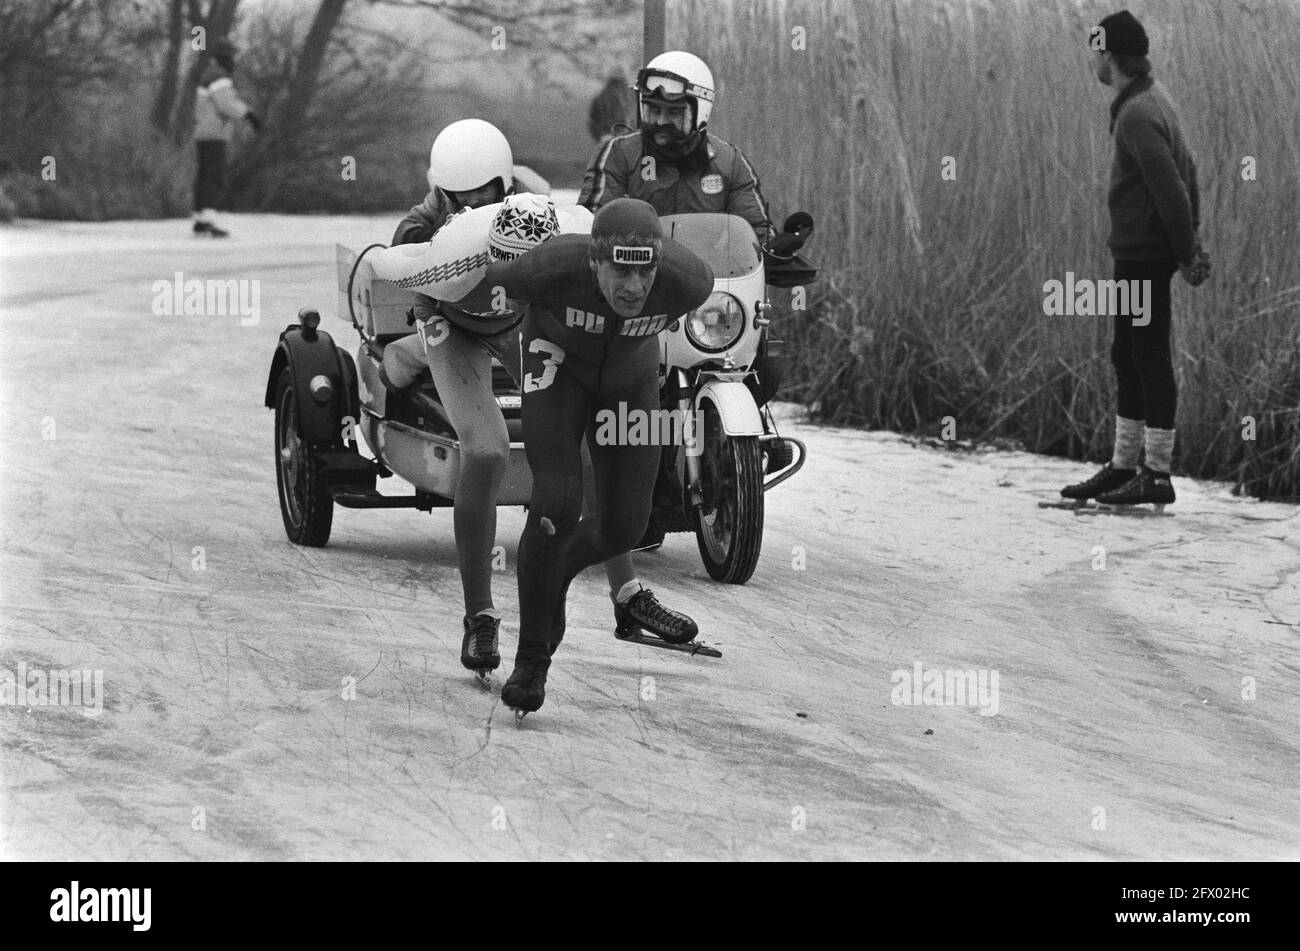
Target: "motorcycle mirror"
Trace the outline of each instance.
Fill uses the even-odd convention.
[[[796,212],[788,217],[784,223],[782,233],[773,236],[769,241],[767,249],[772,256],[780,260],[789,260],[803,245],[811,234],[814,226],[812,216],[805,212]]]
[[[782,229],[784,233],[800,235],[805,238],[811,234],[814,228],[814,221],[810,214],[801,211],[791,214],[785,221]]]

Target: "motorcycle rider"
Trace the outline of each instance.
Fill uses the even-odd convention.
[[[494,604],[491,591],[491,564],[496,525],[496,499],[509,457],[509,440],[503,415],[492,393],[491,361],[494,356],[519,384],[520,378],[519,316],[511,312],[492,312],[488,303],[475,308],[417,293],[413,316],[420,332],[387,344],[378,375],[394,394],[411,385],[428,365],[461,446],[461,464],[455,496],[453,517],[464,599],[462,662],[469,669],[495,669],[500,663],[498,644],[501,615]],[[431,149],[428,176],[431,192],[398,224],[389,254],[402,245],[426,242],[455,215],[503,201],[510,194],[550,190],[545,181],[525,167],[514,166],[511,146],[498,128],[479,118],[450,123],[437,137]],[[697,633],[693,620],[660,605],[651,590],[636,583],[618,590],[623,599],[615,605],[618,624],[644,628],[661,637],[689,640]],[[544,213],[533,207],[527,232],[535,237],[547,232]]]
[[[626,198],[612,201],[595,214],[590,236],[561,235],[515,260],[490,265],[483,283],[526,305],[522,341],[527,372],[522,385],[524,439],[533,477],[533,494],[519,548],[520,635],[515,667],[501,692],[502,701],[518,711],[535,711],[543,704],[550,659],[564,635],[567,586],[581,570],[628,550],[648,523],[661,446],[626,439],[610,445],[588,437],[596,484],[594,516],[581,518],[584,494],[580,454],[584,433],[590,434],[602,409],[626,419],[647,418],[659,408],[657,335],[676,317],[703,304],[713,290],[713,274],[707,263],[662,234],[658,216],[648,203]]]
[[[741,150],[707,131],[715,100],[715,86],[711,69],[698,57],[685,51],[670,51],[653,58],[638,74],[634,89],[638,95],[640,129],[606,140],[588,167],[578,202],[594,212],[613,199],[627,195],[649,202],[660,215],[700,212],[725,212],[744,218],[753,227],[760,244],[766,249],[775,233],[755,170]],[[758,407],[772,400],[780,385],[780,362],[763,352],[752,363],[758,384],[748,381]],[[770,444],[769,471],[781,468],[790,461],[789,447],[775,443]]]
[[[653,58],[639,73],[634,88],[638,96],[640,129],[605,141],[587,169],[578,203],[594,211],[618,197],[634,197],[650,203],[660,215],[694,212],[725,212],[741,216],[753,226],[761,244],[766,245],[773,229],[755,171],[741,150],[707,131],[715,99],[713,75],[702,59],[684,51],[672,51]]]

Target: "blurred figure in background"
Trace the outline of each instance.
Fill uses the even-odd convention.
[[[613,73],[608,79],[603,89],[592,100],[589,112],[589,131],[595,141],[602,146],[615,134],[615,130],[621,127],[627,128],[627,123],[633,103],[629,94],[629,87],[624,76],[619,73]]]
[[[262,125],[258,117],[238,95],[233,82],[235,46],[224,37],[213,40],[207,52],[208,64],[200,78],[196,93],[194,137],[197,155],[197,167],[194,202],[195,219],[193,229],[195,236],[226,237],[229,233],[216,225],[215,216],[217,208],[224,204],[226,151],[235,123],[240,120],[248,122],[255,132],[260,132]]]

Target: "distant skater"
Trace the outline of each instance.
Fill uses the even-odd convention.
[[[200,79],[196,93],[194,137],[197,157],[197,168],[194,192],[194,218],[193,231],[196,236],[227,237],[229,233],[218,226],[214,217],[218,208],[224,208],[226,153],[235,122],[241,120],[248,122],[255,132],[261,132],[261,120],[238,95],[233,82],[235,47],[228,39],[214,39],[208,51],[209,62]]]
[[[1175,502],[1170,473],[1175,437],[1176,386],[1171,349],[1171,277],[1178,270],[1192,287],[1208,278],[1210,262],[1198,239],[1199,203],[1195,163],[1184,139],[1175,107],[1163,85],[1152,79],[1148,35],[1138,20],[1125,10],[1107,17],[1091,33],[1096,51],[1096,74],[1101,83],[1117,89],[1110,111],[1114,148],[1109,180],[1110,247],[1116,281],[1149,281],[1148,323],[1138,324],[1131,315],[1115,315],[1111,357],[1117,381],[1116,436],[1111,460],[1091,478],[1060,490],[1065,499],[1120,505]],[[1138,464],[1145,448],[1145,464]]]

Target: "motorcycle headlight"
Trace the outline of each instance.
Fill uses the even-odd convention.
[[[732,346],[743,332],[745,323],[743,308],[737,299],[728,293],[715,291],[702,306],[689,313],[686,318],[687,336],[694,345],[707,352],[721,352]]]

